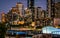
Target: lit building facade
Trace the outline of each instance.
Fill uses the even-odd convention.
[[[52,23],[54,23],[55,11],[54,12],[55,8],[54,9],[55,5],[55,0],[47,0],[47,8],[46,19],[46,25],[55,25]]]
[[[45,16],[45,11],[41,9],[43,8],[39,7],[35,7],[35,19],[40,19],[45,17],[44,14]]]
[[[34,21],[34,12],[35,14],[34,9],[34,0],[27,0],[27,6],[30,10],[31,8],[32,16],[32,21]]]
[[[17,23],[19,20],[18,15],[18,11],[17,7],[12,7],[12,24],[17,25],[19,23]]]
[[[20,24],[24,23],[24,7],[22,3],[20,2],[19,1],[16,5],[16,7],[12,7],[12,9],[7,13],[8,21],[13,25],[19,25],[20,22]]]
[[[55,0],[47,0],[47,16],[45,16],[49,18],[54,17],[55,13],[54,10],[55,10],[54,6],[55,4]]]
[[[31,11],[31,9],[27,8],[26,8],[25,9],[25,14],[33,13]]]
[[[19,1],[16,5],[17,8],[21,17],[25,16],[24,15],[24,5],[20,2]]]
[[[37,18],[39,19],[44,16],[42,10],[42,8],[41,7],[37,7]]]
[[[24,18],[25,22],[30,23],[28,22],[32,22],[32,14],[31,9],[27,8],[25,10],[25,20]]]
[[[60,2],[56,2],[55,5],[55,16],[54,21],[54,25],[56,28],[60,28]]]
[[[7,14],[8,21],[7,19],[7,21],[12,24],[17,24],[18,16],[18,11],[16,7],[12,7],[12,8]]]
[[[6,14],[3,12],[2,11],[1,17],[1,21],[2,23],[6,22]]]
[[[44,9],[43,11],[41,7],[35,7],[35,13],[34,17],[36,24],[37,28],[41,28],[40,27],[45,25],[44,20],[45,16],[46,18],[46,13],[45,15],[46,11]]]
[[[55,3],[55,18],[60,18],[60,2],[56,2],[58,3]]]
[[[17,13],[18,15],[18,11],[17,7],[12,7],[11,11],[13,12],[11,13]]]

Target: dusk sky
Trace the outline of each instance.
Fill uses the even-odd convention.
[[[27,0],[0,0],[0,12],[4,11],[6,13],[13,7],[15,7],[17,2],[22,2],[23,3],[25,8],[27,7]],[[35,6],[43,7],[42,8],[42,9],[46,9],[46,1],[44,0],[35,0]]]
[[[0,14],[3,10],[6,14],[12,7],[15,7],[17,2],[22,2],[23,3],[25,8],[27,7],[27,0],[0,0]],[[35,0],[35,6],[43,7],[42,8],[42,9],[46,10],[46,0]],[[59,1],[60,1],[60,0],[57,0]]]

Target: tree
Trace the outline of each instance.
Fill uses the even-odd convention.
[[[0,23],[0,38],[5,38],[6,30],[7,30],[4,23]]]

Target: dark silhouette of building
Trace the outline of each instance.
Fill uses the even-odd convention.
[[[30,10],[31,8],[32,14],[32,21],[34,21],[34,0],[27,0],[27,6]]]

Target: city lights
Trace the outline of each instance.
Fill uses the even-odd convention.
[[[18,24],[24,24],[24,21],[19,21]]]
[[[50,38],[51,37],[52,38],[53,36],[55,37],[54,35],[59,35],[60,38],[60,2],[56,2],[55,0],[19,0],[19,2],[17,0],[12,0],[11,2],[13,3],[7,2],[8,0],[7,1],[4,1],[4,3],[1,3],[1,7],[4,7],[0,9],[3,10],[1,14],[1,17],[0,17],[1,19],[0,19],[0,27],[1,27],[1,30],[0,31],[1,31],[1,34],[0,35],[5,37],[9,36],[9,38],[12,36],[16,38],[30,38],[31,37],[31,38]],[[5,9],[9,11],[5,13],[5,12],[3,12],[3,11],[5,11]],[[11,7],[11,9],[9,10],[5,8],[8,8]],[[4,4],[6,2],[6,4],[4,6],[2,4]],[[7,3],[9,3],[9,5]],[[10,5],[12,5],[12,7]],[[22,32],[24,32],[24,34]],[[0,37],[0,38],[2,38],[2,37]],[[44,4],[44,3],[46,3]],[[45,4],[47,4],[45,5]],[[26,33],[28,33],[26,34]],[[10,36],[10,35],[12,35]],[[48,35],[46,36],[46,35]],[[1,0],[2,1],[2,0]],[[9,0],[10,1],[10,0]],[[14,1],[15,1],[15,2]],[[13,5],[12,5],[13,4]],[[45,6],[46,6],[46,7]],[[4,8],[4,9],[3,9]],[[5,35],[5,36],[4,35]]]

